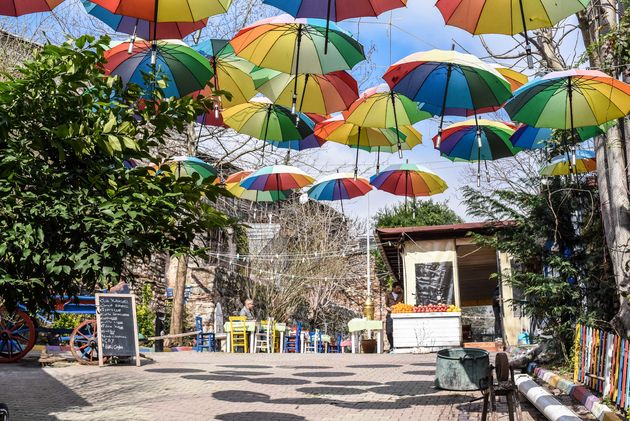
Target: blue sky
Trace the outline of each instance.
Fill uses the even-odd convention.
[[[446,26],[440,13],[430,0],[408,0],[408,7],[383,14],[378,19],[372,18],[342,22],[340,26],[353,34],[368,49],[374,44],[375,50],[372,59],[375,67],[370,79],[362,85],[362,89],[384,82],[380,77],[392,63],[414,52],[435,49],[450,49],[452,44],[456,42],[456,50],[483,57],[488,56],[479,39],[460,29]],[[432,197],[438,201],[445,201],[465,219],[469,219],[461,202],[460,188],[465,185],[476,185],[476,179],[467,177],[465,169],[471,164],[455,164],[440,156],[433,147],[431,139],[437,132],[438,119],[434,118],[417,123],[416,127],[423,135],[424,143],[411,151],[405,152],[404,159],[410,162],[421,164],[437,172],[451,186],[445,193]],[[81,22],[79,28],[64,28],[64,20],[48,14],[41,14],[16,20],[12,18],[0,20],[2,27],[16,33],[29,33],[41,38],[41,26],[52,28],[57,24],[53,38],[60,39],[59,34],[68,30],[75,35],[82,30],[88,31],[95,27],[75,18],[74,22]],[[333,172],[340,168],[345,171],[353,171],[355,151],[343,146],[328,142],[313,158],[316,164],[324,173]],[[380,209],[405,199],[375,190],[366,197],[344,203],[347,214],[359,217],[371,216]],[[487,43],[498,52],[515,45],[511,36],[490,35],[485,37]],[[376,154],[361,152],[359,164],[361,173],[367,177],[375,172]],[[55,10],[59,18],[71,13],[83,16],[78,0],[68,0]],[[397,155],[381,154],[381,169],[389,163],[400,163]],[[524,62],[516,63],[515,70],[526,71]],[[506,118],[505,114],[486,116],[492,119]],[[445,126],[459,119],[446,117]],[[580,50],[580,39],[574,36]]]

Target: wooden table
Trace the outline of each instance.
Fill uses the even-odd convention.
[[[352,343],[351,347],[352,353],[356,353],[360,351],[359,340],[359,334],[363,331],[367,331],[370,337],[372,331],[376,331],[377,337],[377,353],[383,353],[383,340],[384,324],[382,320],[372,320],[357,318],[349,321],[348,324],[348,329],[351,334]]]

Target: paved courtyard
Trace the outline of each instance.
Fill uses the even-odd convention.
[[[481,394],[439,391],[433,388],[435,355],[355,355],[349,354],[253,355],[187,352],[158,354],[153,363],[144,359],[142,367],[127,366],[93,367],[74,364],[62,367],[39,368],[35,362],[0,366],[0,402],[9,403],[13,420],[208,420],[362,420],[480,420],[481,402],[469,402]],[[530,405],[524,405],[524,420],[544,420]],[[499,420],[508,420],[503,414]],[[504,412],[505,404],[498,408]]]

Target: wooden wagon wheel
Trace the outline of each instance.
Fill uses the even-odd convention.
[[[495,369],[498,382],[504,382],[510,380],[510,368],[509,361],[508,357],[506,353],[501,352],[496,354],[495,361]]]
[[[0,307],[0,363],[6,363],[15,362],[21,359],[32,349],[35,344],[36,338],[36,329],[32,319],[24,312],[17,309],[10,311],[3,307]]]
[[[98,350],[98,336],[96,320],[85,320],[74,329],[70,337],[70,348],[71,352],[75,358],[80,364],[91,365],[97,365],[99,361]],[[104,358],[105,362],[108,358]]]

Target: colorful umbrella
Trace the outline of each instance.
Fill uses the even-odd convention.
[[[405,197],[405,203],[407,197],[412,197],[429,196],[444,192],[448,187],[444,180],[431,170],[416,164],[406,164],[391,165],[379,174],[371,177],[370,183],[375,187],[380,190],[386,191],[392,194]]]
[[[441,138],[443,119],[445,115],[467,116],[499,109],[506,100],[511,97],[510,84],[499,72],[474,56],[453,51],[432,50],[412,54],[392,65],[383,76],[393,91],[400,93],[421,104],[423,110],[441,116],[438,132],[438,145]]]
[[[223,117],[226,124],[237,132],[251,136],[264,141],[276,142],[303,141],[304,145],[318,141],[314,138],[314,122],[305,114],[301,114],[297,124],[290,110],[284,107],[272,104],[267,98],[261,98],[257,97],[246,103],[229,108],[223,111]],[[287,147],[296,145],[286,144]],[[264,146],[263,148],[263,159],[264,157]]]
[[[166,161],[164,165],[168,165],[173,173],[178,177],[192,177],[196,173],[200,178],[200,180],[206,180],[211,182],[217,180],[218,176],[218,171],[211,165],[199,158],[190,156],[176,156]]]
[[[513,35],[521,33],[525,35],[529,68],[534,67],[531,58],[531,49],[527,32],[529,30],[550,27],[561,20],[586,8],[589,0],[486,0],[439,0],[435,3],[442,15],[447,25],[459,27],[474,35],[481,34],[500,34]]]
[[[240,199],[256,202],[273,202],[287,199],[291,193],[291,190],[283,191],[269,191],[249,190],[240,186],[240,182],[254,172],[253,170],[243,170],[229,176],[225,181],[225,186],[226,190],[236,197]]]
[[[351,18],[377,16],[387,11],[406,6],[408,0],[297,0],[263,0],[263,3],[271,5],[288,13],[292,16],[299,18],[311,18],[326,19],[327,36],[329,27],[331,21],[337,22]]]
[[[305,73],[316,74],[326,74],[340,70],[350,70],[357,64],[365,59],[363,47],[348,34],[333,24],[329,32],[330,51],[323,51],[328,44],[325,40],[328,30],[323,25],[325,21],[314,19],[295,19],[288,15],[282,15],[276,17],[262,20],[239,31],[230,42],[237,55],[263,68],[270,68],[285,73],[296,75]],[[295,77],[292,102],[292,112],[296,108],[298,78]]]
[[[195,22],[164,22],[158,23],[158,29],[154,28],[154,21],[137,18],[113,13],[101,6],[89,0],[81,0],[86,11],[91,15],[97,18],[115,31],[127,34],[132,35],[132,42],[138,37],[144,39],[150,39],[155,35],[160,37],[156,39],[181,39],[194,32],[203,29],[207,23],[207,19],[203,19]]]
[[[356,80],[349,74],[341,70],[324,75],[312,74],[301,74],[297,76],[268,69],[259,68],[250,74],[256,89],[277,104],[289,107],[292,105],[292,97],[297,77],[297,94],[296,101],[298,106],[296,111],[321,114],[329,114],[345,110],[358,98],[358,86]]]
[[[212,81],[215,90],[225,91],[230,93],[231,97],[229,100],[225,95],[220,96],[215,104],[215,115],[221,109],[244,103],[248,101],[256,95],[256,89],[249,73],[256,67],[253,64],[235,55],[233,49],[229,43],[229,40],[215,39],[210,39],[191,47],[196,51],[209,60],[214,74]],[[205,96],[212,95],[211,88],[207,88],[202,92]]]
[[[0,15],[5,16],[11,16],[16,17],[28,14],[43,12],[48,12],[50,11],[63,2],[63,0],[4,0],[0,2]]]
[[[356,148],[355,170],[354,168],[355,177],[358,172],[358,163],[359,149],[368,148],[375,148],[379,147],[388,148],[398,144],[398,139],[406,140],[406,135],[403,133],[396,133],[397,129],[389,129],[365,127],[351,123],[344,119],[342,115],[338,115],[315,125],[315,135],[323,139],[347,145]]]
[[[528,77],[525,75],[512,69],[501,66],[501,65],[490,63],[489,65],[499,72],[510,84],[510,88],[512,92],[516,91],[519,88],[528,82]]]
[[[539,79],[530,82],[515,92],[514,97],[505,104],[505,109],[513,120],[537,127],[542,127],[573,130],[574,128],[588,126],[597,126],[612,120],[624,117],[630,112],[630,85],[626,84],[599,71],[574,69],[568,71],[552,72]]]
[[[549,141],[553,134],[553,130],[549,128],[538,128],[523,124],[515,132],[510,139],[513,145],[514,146],[523,149],[541,149],[549,146]],[[578,128],[575,130],[578,137],[583,141],[602,134],[606,131],[606,125],[600,126],[590,126]]]
[[[402,126],[399,130],[401,139],[405,139],[401,143],[401,150],[411,150],[416,146],[422,143],[422,135],[412,126]],[[367,146],[359,146],[359,149],[370,152],[377,152],[377,157],[376,174],[380,172],[380,152],[391,153],[399,152],[397,143],[393,143],[389,146],[375,146],[371,147]],[[395,128],[390,128],[386,129],[379,129],[390,133],[391,138],[395,138]],[[357,147],[353,145],[348,145],[352,147]]]
[[[347,200],[366,195],[372,190],[372,187],[367,179],[362,177],[357,177],[350,173],[337,173],[326,177],[319,180],[309,189],[308,194],[312,199],[323,201],[334,201],[339,200],[341,204],[342,213],[344,213],[343,206],[343,200]]]
[[[595,152],[588,150],[576,150],[573,158],[574,162],[571,162],[569,157],[565,155],[560,155],[553,158],[550,163],[541,169],[540,174],[543,176],[547,176],[568,175],[572,173],[586,173],[596,171],[596,157]]]
[[[420,105],[401,94],[391,91],[386,84],[382,84],[364,91],[361,95],[344,114],[347,121],[354,124],[365,127],[388,128],[392,128],[397,129],[393,132],[397,135],[397,143],[400,157],[402,157],[402,140],[399,135],[399,127],[408,126],[412,125],[420,121],[431,117],[431,114],[421,109]]]
[[[477,178],[478,186],[480,185],[480,169],[481,161],[495,160],[501,158],[514,156],[520,149],[514,147],[509,139],[515,131],[514,127],[500,122],[480,119],[478,120],[469,120],[454,124],[444,129],[441,142],[438,146],[437,134],[433,139],[434,143],[443,155],[452,160],[461,160],[469,162],[477,162],[478,166]]]
[[[272,191],[297,189],[308,186],[314,182],[314,178],[310,176],[300,169],[296,167],[284,165],[274,165],[261,168],[242,180],[239,186],[251,190]]]
[[[93,2],[116,14],[123,15],[160,23],[163,22],[194,22],[219,14],[225,13],[233,0],[204,0],[204,1],[192,0],[93,0]]]
[[[134,83],[148,90],[153,88],[145,85],[144,75],[154,72],[165,77],[168,81],[164,90],[165,97],[180,97],[194,92],[204,88],[213,75],[212,70],[208,60],[180,41],[158,41],[156,65],[151,65],[151,43],[146,41],[137,41],[133,44],[132,53],[128,55],[129,43],[121,43],[106,51],[104,56],[107,61],[105,65],[106,74],[116,75],[120,76],[124,84]]]

